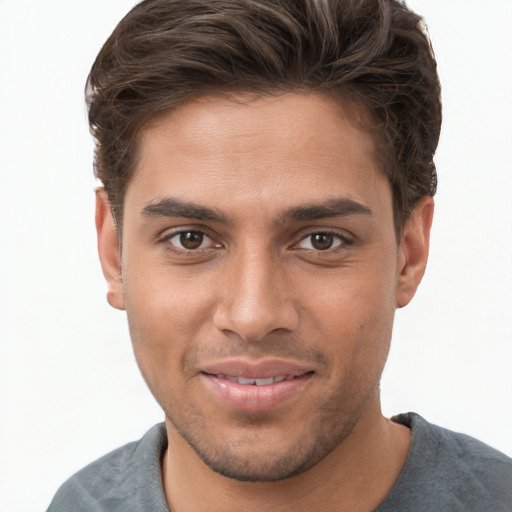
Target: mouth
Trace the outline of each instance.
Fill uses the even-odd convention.
[[[301,375],[284,375],[272,377],[263,378],[234,376],[230,375],[222,374],[205,374],[222,380],[226,380],[233,383],[237,383],[241,385],[248,386],[267,386],[276,383],[293,380],[301,377],[305,374]],[[308,374],[313,372],[305,372]]]
[[[241,361],[231,361],[213,365],[200,371],[201,378],[211,396],[219,405],[232,411],[249,412],[264,412],[279,408],[291,403],[305,392],[312,380],[315,371],[305,367],[281,361],[265,361],[253,364]]]

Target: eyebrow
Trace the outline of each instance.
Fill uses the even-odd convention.
[[[147,218],[170,217],[179,217],[199,220],[202,221],[213,221],[228,224],[229,220],[220,210],[201,206],[191,202],[179,200],[180,199],[168,197],[151,203],[145,206],[142,211],[142,216]]]
[[[347,198],[338,198],[329,200],[323,203],[292,207],[283,212],[276,220],[276,224],[280,225],[293,222],[301,222],[315,220],[324,218],[341,217],[353,215],[373,215],[372,209],[354,200]],[[167,217],[171,218],[176,217],[192,219],[203,221],[212,221],[227,224],[231,223],[230,219],[221,211],[217,209],[201,206],[195,203],[181,200],[176,198],[168,197],[157,201],[154,201],[144,207],[141,212],[143,217],[152,218]]]
[[[279,217],[277,223],[282,224],[292,222],[296,222],[316,220],[325,218],[344,217],[354,215],[367,215],[371,216],[374,214],[370,208],[354,200],[343,197],[329,200],[321,204],[314,204],[303,206],[294,207],[287,210]]]

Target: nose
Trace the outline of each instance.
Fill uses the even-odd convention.
[[[217,304],[213,319],[215,327],[220,330],[234,333],[247,342],[252,342],[260,340],[271,333],[278,331],[287,331],[292,332],[297,327],[299,316],[293,300],[291,289],[288,285],[282,263],[278,257],[264,251],[257,253],[253,251],[245,251],[245,253],[233,257],[226,267],[225,276],[222,283],[221,298]]]

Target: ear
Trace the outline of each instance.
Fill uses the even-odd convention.
[[[103,188],[96,191],[96,209],[95,218],[97,234],[98,251],[103,273],[108,285],[107,295],[107,299],[110,305],[116,309],[125,310],[124,303],[122,279],[120,250],[117,232],[107,195]]]
[[[398,271],[396,294],[396,307],[401,308],[407,305],[411,300],[415,294],[425,272],[429,252],[430,232],[433,218],[434,204],[433,198],[428,195],[419,200],[414,209],[412,214],[406,223],[399,248]]]

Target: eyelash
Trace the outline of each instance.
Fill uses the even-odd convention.
[[[188,254],[192,255],[200,251],[204,251],[209,249],[221,247],[221,244],[215,243],[212,237],[203,230],[199,229],[180,229],[180,230],[171,232],[166,234],[158,240],[160,242],[166,245],[166,249],[172,252],[182,254]],[[183,247],[183,248],[176,247],[176,245],[171,242],[174,238],[193,233],[201,236],[202,238],[200,245],[203,245],[205,238],[210,239],[211,242],[213,242],[213,247],[210,243],[208,247],[199,247],[191,249]]]
[[[203,230],[199,229],[182,229],[166,234],[158,241],[166,245],[166,249],[175,253],[192,255],[201,252],[222,247],[221,243],[215,243],[212,237]],[[347,237],[342,235],[338,232],[327,230],[320,230],[307,233],[299,239],[299,241],[293,244],[292,249],[299,244],[316,235],[329,236],[339,242],[333,247],[329,247],[324,250],[312,248],[302,248],[304,250],[319,253],[318,254],[332,252],[341,247],[346,247],[353,244],[353,240]],[[202,238],[198,247],[194,248],[178,248],[170,241],[177,237],[192,233],[200,235]],[[205,237],[211,241],[208,247],[202,247]],[[297,248],[293,250],[300,250],[301,248]]]
[[[316,235],[320,235],[332,237],[339,242],[338,244],[333,247],[330,247],[324,250],[318,249],[304,249],[319,253],[326,253],[331,251],[335,251],[336,249],[345,247],[353,244],[353,240],[348,237],[341,234],[339,232],[327,230],[320,230],[318,231],[310,232],[301,238],[298,243],[300,243]]]

